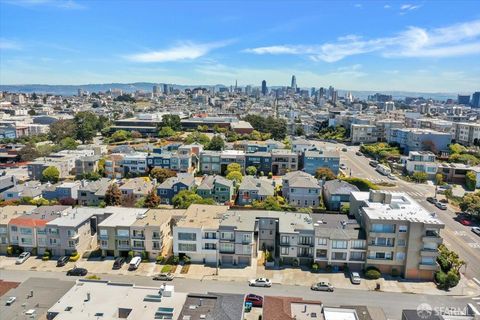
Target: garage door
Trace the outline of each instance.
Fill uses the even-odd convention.
[[[233,256],[222,256],[222,260],[221,258],[222,265],[232,265],[233,263]]]
[[[250,257],[239,257],[238,260],[238,265],[250,265]]]

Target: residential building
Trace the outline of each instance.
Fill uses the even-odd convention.
[[[17,185],[18,184],[17,177],[16,179],[15,175],[7,175],[5,171],[0,174],[0,194],[9,189]]]
[[[438,269],[436,259],[438,255],[438,247],[443,241],[439,233],[445,226],[435,215],[425,209],[408,195],[400,192],[376,191],[366,192],[352,192],[350,202],[350,214],[355,216],[366,234],[367,248],[366,266],[375,266],[385,273],[398,273],[407,279],[426,280],[431,280]]]
[[[272,155],[272,175],[283,175],[289,172],[298,170],[298,154],[288,150],[284,149],[275,149],[271,151]]]
[[[37,206],[23,205],[16,206],[6,206],[0,208],[0,254],[7,254],[7,249],[10,244],[10,237],[9,228],[8,223],[9,225],[10,220],[21,216],[26,214],[34,210]]]
[[[215,319],[244,320],[244,294],[208,293],[206,294],[188,294],[178,319]]]
[[[328,210],[332,210],[336,211],[340,210],[343,204],[348,204],[350,200],[350,196],[351,192],[355,192],[360,191],[356,186],[342,180],[336,179],[334,180],[326,181],[323,185],[323,191],[322,193],[325,206]]]
[[[107,178],[114,179],[119,179],[123,177],[124,176],[123,161],[125,155],[124,154],[120,154],[116,153],[118,154],[111,154],[105,161],[105,175]]]
[[[134,175],[145,175],[148,169],[147,164],[147,153],[141,152],[130,154],[126,154],[123,159],[121,163],[123,167],[125,176]]]
[[[150,190],[155,187],[154,181],[151,181],[147,178],[139,177],[137,178],[128,179],[124,184],[122,184],[119,188],[124,198],[125,197],[131,197],[136,200],[140,200],[142,198],[146,197]]]
[[[443,178],[443,181],[450,183],[458,183],[462,184],[465,182],[465,178],[468,171],[470,171],[472,167],[468,165],[461,163],[455,163],[439,162],[438,167],[437,173],[441,174]]]
[[[102,201],[104,201],[106,191],[111,183],[112,183],[110,179],[106,178],[101,179],[96,181],[90,181],[82,180],[78,189],[77,194],[77,200],[79,205],[86,206],[99,206]]]
[[[221,152],[220,157],[220,164],[221,172],[222,174],[226,174],[228,165],[232,163],[236,163],[240,165],[242,173],[243,172],[245,171],[245,154],[243,151],[235,150],[225,150]]]
[[[224,214],[228,211],[228,206],[217,206],[192,204],[186,211],[183,217],[179,220],[173,228],[173,251],[174,255],[186,255],[190,257],[193,262],[212,264],[216,264],[218,253],[217,254],[218,238],[218,230]]]
[[[210,198],[214,199],[218,203],[226,203],[232,201],[234,198],[234,182],[225,178],[221,176],[205,176],[200,184],[197,189],[197,194],[204,198]]]
[[[47,183],[42,185],[40,181],[29,181],[22,184],[18,184],[2,193],[1,196],[4,200],[18,200],[24,197],[35,199],[41,197],[43,190],[47,187]]]
[[[470,122],[454,122],[451,127],[452,137],[456,142],[466,146],[472,146],[480,144],[480,123]]]
[[[233,122],[230,124],[232,131],[236,132],[238,134],[250,134],[254,129],[250,123],[245,121],[240,121],[236,122]]]
[[[161,204],[172,204],[173,197],[183,190],[191,190],[195,185],[195,178],[190,174],[187,173],[183,174],[179,174],[175,177],[172,177],[167,179],[157,187],[157,193],[160,198]]]
[[[204,174],[220,174],[222,173],[220,164],[220,160],[221,152],[217,151],[203,151],[201,152],[200,153],[200,169],[199,171]]]
[[[245,168],[247,168],[251,166],[253,166],[257,168],[257,172],[259,175],[262,171],[264,175],[268,175],[268,173],[272,171],[272,163],[271,161],[272,157],[270,152],[256,151],[257,152],[247,153],[245,155]]]
[[[367,143],[373,143],[378,141],[378,139],[377,126],[368,124],[352,124],[350,128],[350,135],[352,143],[352,144]]]
[[[59,172],[59,178],[63,179],[70,175],[70,170],[74,168],[70,167],[70,159],[75,157],[64,157],[56,158],[46,157],[44,158],[38,158],[28,164],[28,171],[30,179],[35,180],[41,180],[43,176],[43,171],[47,168],[51,166],[56,167]]]
[[[295,171],[286,173],[283,178],[282,189],[282,195],[289,204],[296,207],[315,207],[319,205],[319,199],[322,189],[318,181],[311,175],[305,172],[299,171]]]
[[[265,296],[263,302],[262,319],[267,320],[288,320],[297,319],[299,320],[322,319],[323,305],[321,301],[309,300],[304,300],[303,298],[285,297]],[[349,318],[347,319],[358,320],[358,318]],[[339,319],[340,317],[334,318]]]
[[[416,172],[421,172],[427,174],[429,178],[434,178],[437,172],[438,168],[438,163],[436,162],[436,158],[435,154],[429,151],[410,151],[407,158],[402,158],[402,162],[404,162],[406,172],[411,175]]]
[[[315,149],[310,151],[305,151],[303,158],[303,171],[309,174],[314,175],[318,168],[329,168],[336,176],[339,172],[340,156],[338,151],[322,150],[316,151]]]
[[[376,134],[379,141],[387,141],[387,137],[389,130],[393,129],[394,128],[402,128],[405,126],[404,121],[395,120],[391,119],[384,119],[382,120],[377,120],[376,123]]]
[[[450,144],[452,139],[452,133],[440,132],[428,129],[406,128],[394,128],[388,131],[387,143],[394,143],[404,150],[407,155],[409,151],[431,151],[435,153],[448,149],[448,144]]]
[[[77,200],[78,190],[81,185],[81,181],[75,181],[73,182],[66,182],[60,183],[53,185],[48,185],[42,192],[42,197],[48,200],[56,200],[60,201],[65,200]]]
[[[308,150],[311,150],[316,149],[316,145],[312,141],[301,138],[296,138],[294,139],[293,139],[291,144],[292,146],[292,150],[293,152],[301,154]]]
[[[242,206],[251,205],[253,201],[261,201],[265,200],[269,196],[274,196],[275,191],[273,181],[270,179],[255,178],[251,176],[245,176],[242,181],[239,187],[238,192],[238,198],[237,203]]]
[[[84,175],[98,171],[98,164],[101,156],[95,155],[91,156],[86,156],[75,160],[75,172],[77,177],[83,177]]]

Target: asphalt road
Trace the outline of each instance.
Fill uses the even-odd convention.
[[[355,146],[347,146],[347,152],[340,151],[341,155],[341,163],[345,163],[347,167],[346,173],[349,174],[351,169],[351,176],[369,179],[373,182],[386,181],[393,182],[398,186],[394,187],[385,187],[386,190],[392,190],[405,192],[430,211],[435,212],[445,225],[445,229],[441,233],[446,246],[459,254],[460,258],[466,262],[466,266],[461,269],[461,272],[469,278],[476,278],[480,280],[480,237],[471,232],[471,227],[465,226],[454,220],[456,215],[453,209],[449,206],[447,210],[441,210],[426,201],[426,197],[434,196],[435,192],[435,187],[427,184],[419,184],[398,180],[393,181],[377,172],[374,168],[369,165],[370,158],[355,155],[359,147]],[[345,146],[341,144],[327,144],[327,147],[341,149]]]
[[[252,288],[246,283],[205,280],[179,279],[172,280],[177,292],[200,293],[212,292],[233,293],[253,293],[261,295],[288,296],[301,297],[305,299],[322,301],[325,306],[358,305],[382,307],[388,319],[400,319],[402,309],[415,309],[421,304],[426,303],[435,308],[443,308],[452,307],[463,310],[467,304],[473,302],[471,298],[462,296],[428,295],[411,294],[341,289],[337,289],[332,293],[311,291],[308,287],[292,285],[274,285],[270,288]],[[30,271],[0,270],[0,279],[11,281],[24,281],[28,278],[32,277],[50,279],[69,280],[74,281],[75,277],[67,277],[64,273],[52,272]],[[100,275],[103,280],[127,283],[133,283],[144,286],[160,286],[161,282],[152,280],[148,277],[139,276],[111,275]]]

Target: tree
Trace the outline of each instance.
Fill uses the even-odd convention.
[[[295,130],[295,135],[297,136],[301,136],[305,135],[305,132],[302,126],[300,125],[298,125]]]
[[[347,178],[342,178],[342,180],[356,186],[360,191],[364,191],[377,190],[379,189],[377,185],[368,180],[360,178],[354,177],[345,177]]]
[[[242,182],[243,178],[241,172],[237,171],[232,171],[227,174],[226,179],[234,181],[238,184]]]
[[[459,205],[462,211],[469,213],[475,216],[480,217],[480,192],[475,192],[477,193],[466,193],[460,202]]]
[[[132,103],[136,102],[135,98],[128,94],[123,94],[121,95],[120,95],[115,98],[114,97],[114,101],[119,102],[127,102]]]
[[[336,179],[336,175],[334,173],[330,168],[324,167],[320,167],[316,169],[315,174],[315,178],[318,179],[323,179],[326,181],[332,180]]]
[[[31,143],[27,143],[22,149],[20,149],[18,153],[22,161],[31,161],[39,157],[39,153],[36,148],[35,144],[30,142]]]
[[[436,185],[442,185],[443,183],[443,175],[439,173],[438,172],[435,176],[435,181]]]
[[[176,133],[171,127],[167,126],[163,127],[162,127],[158,134],[160,138],[166,138],[174,136]]]
[[[258,209],[268,210],[275,211],[282,211],[282,208],[280,203],[277,197],[271,196],[269,196],[263,201],[254,200],[252,203],[253,208]]]
[[[150,172],[150,176],[152,179],[156,179],[158,183],[162,183],[167,179],[171,177],[175,177],[177,175],[176,172],[169,169],[154,167]]]
[[[112,134],[111,139],[116,142],[119,142],[128,140],[130,135],[129,134],[127,131],[123,130],[118,130]]]
[[[50,182],[54,183],[58,182],[60,174],[59,170],[57,168],[53,166],[50,166],[48,167],[42,171],[42,181],[47,182],[47,181]]]
[[[97,116],[93,112],[87,111],[81,111],[76,114],[74,118],[76,129],[76,133],[77,139],[81,140],[83,144],[84,142],[91,141],[96,134],[99,126],[99,120]]]
[[[148,208],[156,208],[160,203],[160,197],[157,195],[156,188],[152,188],[148,194],[147,195],[144,202],[144,206]]]
[[[71,138],[76,136],[76,126],[74,120],[69,120],[61,119],[49,125],[49,139],[56,143],[60,142],[63,139],[69,137]]]
[[[210,140],[207,135],[204,134],[199,132],[192,132],[185,138],[185,142],[186,144],[199,143],[205,146],[209,143]]]
[[[227,173],[235,171],[241,172],[241,165],[237,163],[230,163],[229,165],[228,163],[227,169]]]
[[[63,138],[59,143],[57,147],[60,150],[76,150],[78,144],[74,139],[70,137],[65,137],[67,138]]]
[[[206,146],[206,150],[210,150],[219,151],[223,150],[225,143],[223,139],[219,136],[215,135]]]
[[[32,116],[36,115],[36,111],[34,109],[30,109],[28,112],[29,115]]]
[[[210,205],[216,204],[214,200],[210,198],[204,199],[193,191],[191,190],[183,190],[173,197],[172,202],[172,203],[175,208],[184,209],[188,208],[191,204],[212,204]]]
[[[457,143],[453,143],[449,145],[449,149],[452,154],[457,154],[464,153],[468,150],[466,148],[461,145]]]
[[[423,183],[427,180],[428,176],[425,172],[415,172],[412,174],[412,178],[418,183]]]
[[[140,132],[136,131],[132,131],[131,133],[131,137],[134,139],[138,139],[142,138],[142,134]]]
[[[250,166],[246,168],[246,171],[247,175],[251,175],[252,176],[256,175],[257,171],[257,168],[254,166]]]
[[[476,173],[473,171],[468,171],[466,174],[466,181],[465,183],[467,190],[472,191],[476,189],[476,182],[477,184],[476,177]]]
[[[111,183],[108,187],[105,193],[105,200],[104,200],[107,206],[117,206],[122,204],[122,195],[120,190],[117,184],[115,183]]]
[[[177,131],[181,130],[181,120],[179,116],[177,115],[172,115],[168,114],[162,116],[162,120],[161,124],[162,128],[165,127],[169,127],[175,131]]]

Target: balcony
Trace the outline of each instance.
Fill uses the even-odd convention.
[[[228,254],[234,254],[235,252],[235,250],[220,249],[219,252],[219,253]]]
[[[128,244],[117,244],[117,248],[120,249],[129,249],[132,247]]]
[[[439,249],[428,249],[424,248],[420,251],[420,255],[423,257],[437,257],[439,253],[438,250]]]
[[[98,239],[104,240],[108,240],[108,234],[106,235],[101,235],[101,233],[98,237],[100,238]]]
[[[125,239],[130,239],[130,235],[120,235],[116,234],[116,239],[122,239],[127,240]]]
[[[133,239],[145,239],[145,235],[143,234],[134,234],[130,237]],[[118,238],[118,235],[117,236]]]
[[[280,244],[278,245],[286,247],[284,246],[290,246],[290,243],[288,242],[280,242]]]
[[[433,232],[426,232],[426,234],[422,237],[422,241],[425,242],[433,242],[438,244],[442,244],[443,243],[443,239],[439,236],[439,233]]]
[[[427,270],[434,271],[438,270],[438,265],[435,261],[435,263],[422,263],[422,261],[419,265],[419,269],[422,270]]]

